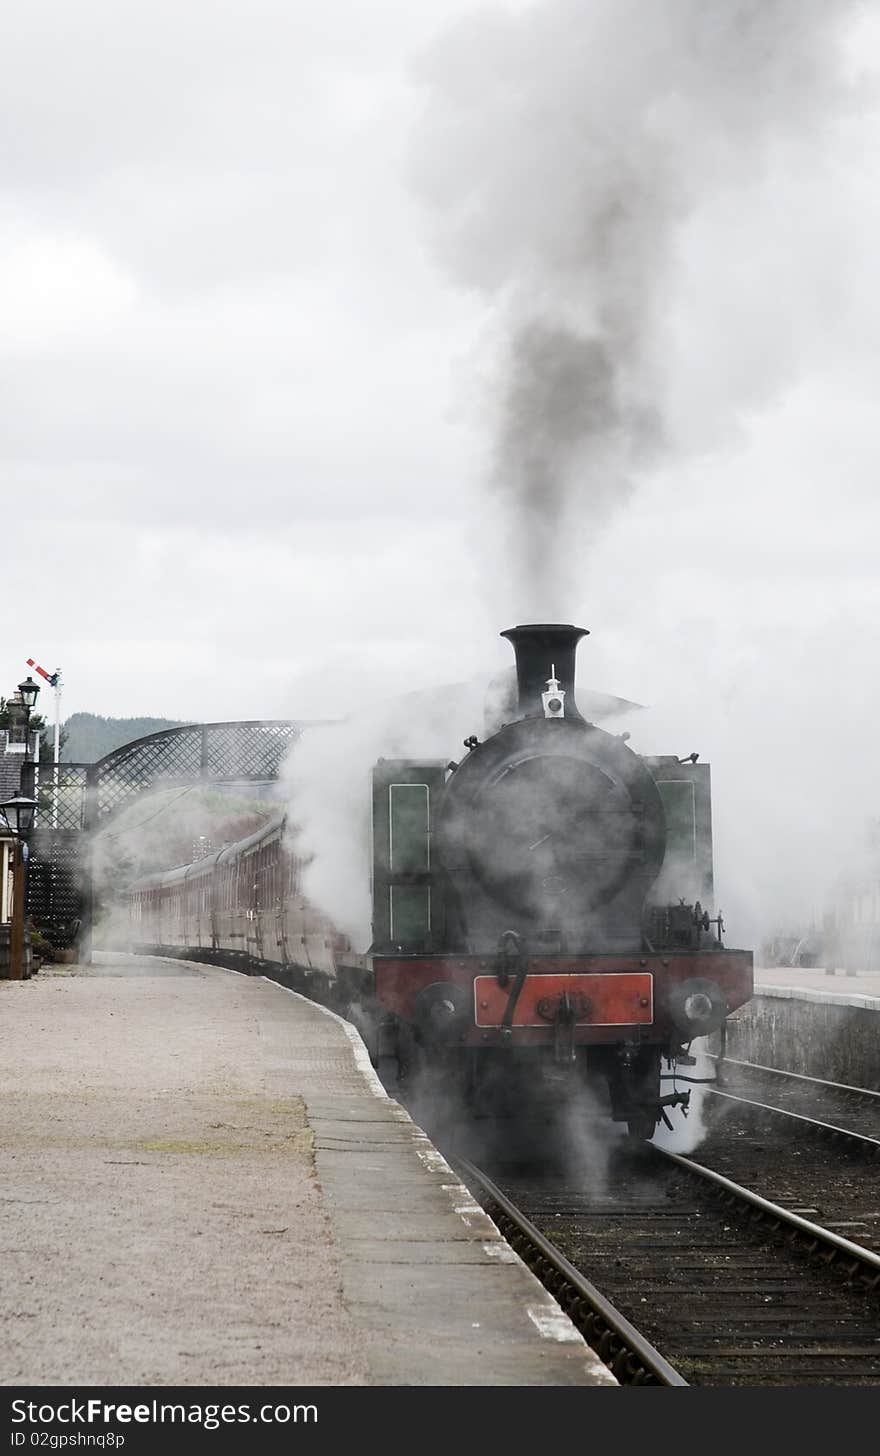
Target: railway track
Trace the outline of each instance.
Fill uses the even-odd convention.
[[[787,1386],[880,1385],[880,1203],[876,1158],[880,1095],[726,1062],[723,1086],[699,1089],[691,1122],[705,1124],[693,1160],[648,1144],[634,1149],[605,1126],[572,1176],[571,1109],[554,1132],[544,1112],[526,1135],[527,1111],[511,1122],[510,1133],[491,1123],[450,1134],[431,1131],[512,1242],[624,1383]],[[584,1128],[596,1127],[595,1108],[577,1114]]]
[[[545,1167],[498,1169],[493,1178],[459,1159],[465,1180],[622,1380],[702,1385],[874,1385],[880,1383],[880,1256],[682,1157],[647,1147],[639,1153],[612,1157],[601,1182],[552,1176]],[[609,1308],[596,1307],[571,1277],[572,1269]],[[642,1358],[645,1345],[661,1362],[666,1378]]]
[[[854,1143],[863,1141],[867,1150],[880,1154],[880,1091],[854,1087],[732,1059],[726,1058],[718,1063],[718,1083],[709,1089],[715,1094],[734,1097],[813,1124],[816,1131],[840,1137],[850,1137]]]
[[[480,1196],[506,1238],[547,1287],[621,1383],[683,1386],[688,1383],[680,1374],[610,1300],[597,1289],[502,1191],[488,1176],[467,1159],[457,1158],[456,1162],[472,1191]]]
[[[742,1185],[760,1188],[772,1202],[870,1250],[880,1253],[880,1192],[878,1188],[877,1157],[880,1152],[880,1095],[735,1064],[729,1069],[725,1063],[722,1087],[706,1087],[694,1116],[701,1117],[706,1129],[695,1156],[701,1164]]]

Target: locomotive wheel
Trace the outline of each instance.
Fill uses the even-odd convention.
[[[627,1119],[627,1133],[630,1140],[637,1142],[649,1141],[654,1133],[656,1126],[656,1120],[653,1113],[637,1113]]]

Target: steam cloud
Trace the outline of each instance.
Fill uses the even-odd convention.
[[[414,183],[437,215],[436,243],[445,265],[461,286],[485,294],[490,306],[492,460],[489,475],[492,496],[501,509],[506,568],[497,573],[520,620],[570,616],[575,577],[565,569],[569,531],[577,525],[593,542],[650,465],[729,434],[740,408],[773,395],[797,365],[785,348],[770,351],[756,377],[729,380],[695,427],[680,399],[725,348],[724,338],[690,340],[690,378],[682,366],[676,301],[687,270],[687,227],[715,202],[739,198],[744,212],[764,204],[754,190],[773,168],[815,168],[835,123],[854,101],[840,46],[846,23],[863,10],[856,0],[664,0],[549,0],[523,9],[487,10],[450,30],[420,65],[429,98],[413,165]]]
[[[290,806],[288,839],[291,850],[303,859],[302,888],[306,896],[350,936],[357,951],[367,950],[371,940],[371,770],[380,757],[448,761],[450,750],[481,724],[487,705],[485,685],[477,681],[398,696],[362,709],[344,721],[305,733],[283,765],[281,789]]]

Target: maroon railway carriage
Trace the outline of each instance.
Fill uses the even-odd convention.
[[[224,962],[245,970],[266,970],[291,987],[326,999],[332,993],[343,966],[349,976],[363,974],[366,958],[353,954],[348,939],[304,896],[301,886],[302,865],[285,844],[286,815],[278,812],[250,836],[190,864],[140,878],[128,891],[130,941],[133,949],[200,960]]]

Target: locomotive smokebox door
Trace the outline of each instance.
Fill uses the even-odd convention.
[[[442,893],[435,876],[432,860],[432,841],[435,798],[442,792],[446,770],[445,763],[382,759],[373,769],[372,817],[373,953],[427,953],[437,944],[442,944],[444,921]]]
[[[480,955],[493,954],[503,933],[513,930],[532,949],[554,954],[635,953],[642,949],[642,910],[665,854],[665,814],[657,784],[641,758],[619,738],[584,720],[576,705],[574,687],[576,648],[586,630],[570,624],[519,625],[502,633],[515,649],[518,692],[517,715],[471,752],[447,782],[436,813],[435,857],[448,895],[447,926],[452,932],[451,949]]]

